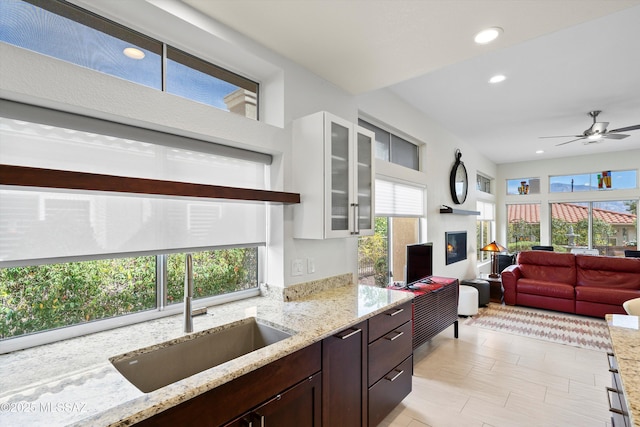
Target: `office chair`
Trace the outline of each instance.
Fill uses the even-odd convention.
[[[555,251],[554,250],[553,246],[541,246],[537,245],[539,246],[532,246],[531,249],[534,250]]]

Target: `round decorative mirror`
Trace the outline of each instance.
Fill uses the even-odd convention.
[[[453,201],[457,204],[462,204],[466,200],[468,189],[468,178],[466,169],[463,162],[460,160],[462,155],[459,149],[455,152],[456,160],[451,170],[450,179],[450,190]]]

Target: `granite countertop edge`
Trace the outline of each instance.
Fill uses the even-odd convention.
[[[148,393],[141,392],[126,380],[110,363],[109,359],[140,348],[160,345],[166,341],[185,338],[186,334],[174,330],[168,335],[160,333],[152,342],[141,340],[142,346],[134,338],[125,351],[107,350],[99,361],[50,379],[23,385],[15,394],[4,394],[0,401],[3,408],[24,409],[23,405],[31,405],[33,419],[24,413],[0,412],[0,422],[19,423],[28,422],[33,425],[109,426],[126,426],[134,424],[219,386],[387,310],[412,300],[412,293],[360,285],[350,285],[315,293],[295,301],[284,302],[265,297],[255,297],[208,308],[206,318],[194,317],[194,334],[250,317],[293,332],[292,336],[281,341]],[[12,358],[12,353],[0,356],[0,362],[23,370],[30,352],[32,358],[39,357],[36,349],[27,349],[16,353],[24,353],[22,359],[16,355]],[[52,395],[69,406],[50,414],[34,413],[44,405],[51,405]],[[67,346],[84,345],[92,339],[96,340],[110,335],[110,330],[78,339],[67,340]],[[182,316],[178,315],[156,323],[154,333],[161,328],[179,328]],[[85,412],[72,406],[81,400],[94,409]],[[123,331],[135,331],[135,326],[120,328],[120,337],[108,339],[122,339]],[[110,348],[109,343],[107,338],[104,345]],[[64,362],[73,364],[73,358]],[[0,377],[4,373],[0,367]],[[104,400],[100,395],[104,390]]]

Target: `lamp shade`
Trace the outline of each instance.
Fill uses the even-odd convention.
[[[506,248],[499,244],[494,241],[493,241],[482,248],[481,251],[496,252],[502,252],[506,251]]]

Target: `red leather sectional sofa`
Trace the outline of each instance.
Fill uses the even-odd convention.
[[[502,282],[504,290],[504,302],[508,305],[520,305],[604,318],[607,313],[625,314],[622,304],[627,300],[640,297],[640,258],[626,258],[584,255],[543,251],[525,251],[518,254],[516,264],[507,267],[502,273]]]

